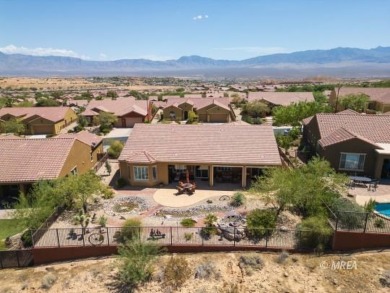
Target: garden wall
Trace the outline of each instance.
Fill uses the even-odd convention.
[[[367,249],[379,248],[383,248],[390,247],[390,234],[386,233],[381,234],[377,233],[376,234],[372,233],[366,233],[354,232],[342,231],[334,231],[332,249],[337,251],[344,250]]]

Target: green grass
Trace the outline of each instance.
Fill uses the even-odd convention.
[[[0,219],[0,250],[4,250],[5,249],[5,245],[4,240],[8,237],[16,234],[23,231],[26,227],[23,226],[20,220],[14,219]]]

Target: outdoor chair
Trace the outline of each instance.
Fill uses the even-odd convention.
[[[378,180],[373,180],[368,186],[368,191],[370,191],[375,192],[377,188],[378,182]]]

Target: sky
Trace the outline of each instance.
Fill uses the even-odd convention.
[[[369,49],[379,46],[390,46],[390,0],[384,0],[141,0],[0,0],[0,51],[9,54],[19,53],[30,55],[52,55],[76,57],[88,60],[110,60],[143,58],[154,60],[163,60],[176,59],[182,56],[197,55],[217,59],[241,60],[263,55],[318,49],[329,49],[339,47],[349,47]]]

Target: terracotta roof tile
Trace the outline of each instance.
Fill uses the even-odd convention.
[[[83,131],[76,133],[69,133],[57,135],[56,138],[73,138],[78,140],[86,144],[91,146],[95,146],[101,143],[103,139],[102,137],[96,135],[84,130],[85,131]]]
[[[68,154],[75,140],[71,138],[52,138],[50,139],[0,139],[0,183],[34,182],[43,179],[53,179],[58,177],[60,173]]]
[[[310,102],[314,101],[314,97],[312,93],[310,92],[249,92],[248,96],[248,100],[249,102],[257,100],[264,100],[269,102],[275,105],[287,106],[293,103],[302,102]]]
[[[188,125],[166,124],[149,125],[145,124],[136,124],[121,154],[119,160],[132,162],[138,162],[137,154],[147,153],[158,162],[211,164],[222,164],[262,166],[267,165],[281,165],[281,162],[277,145],[273,132],[272,126],[235,125],[231,124],[213,125]]]
[[[322,138],[318,141],[321,146],[324,147],[342,142],[357,138],[357,139],[365,141],[370,144],[376,145],[375,144],[375,143],[365,138],[355,134],[343,128],[340,128],[335,131],[326,137]]]
[[[34,116],[39,116],[50,121],[55,122],[60,121],[64,119],[65,115],[70,108],[68,107],[15,107],[9,108],[5,107],[5,108],[0,109],[0,117],[1,117],[7,114],[10,114],[15,117],[19,117],[23,120]]]
[[[110,99],[96,100],[91,100],[86,109],[81,115],[88,116],[96,115],[95,112],[99,112],[94,109],[106,112],[110,112],[119,117],[131,112],[137,113],[143,116],[147,116],[148,100],[137,100],[131,97],[126,98],[119,98],[115,100]]]

